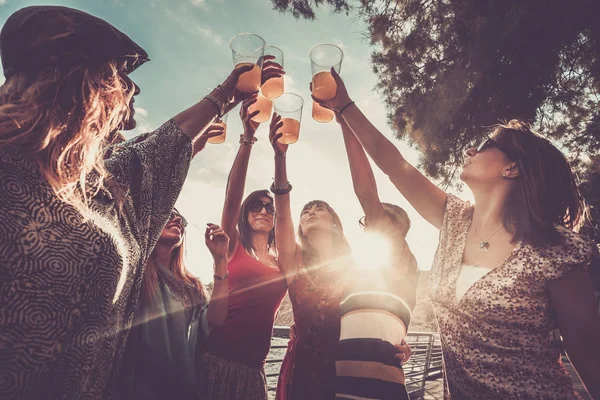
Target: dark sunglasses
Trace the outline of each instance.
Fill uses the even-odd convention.
[[[188,222],[177,210],[173,210],[170,215],[169,220],[172,220],[178,217],[181,219],[181,225],[184,227],[182,228],[186,228],[188,224]]]
[[[275,215],[275,209],[274,204],[270,202],[254,201],[248,204],[248,206],[249,210],[253,212],[260,212],[264,208],[269,215]]]
[[[476,153],[479,153],[490,147],[494,147],[498,149],[507,155],[511,160],[515,161],[519,160],[518,159],[511,150],[490,138],[486,138],[476,149]]]

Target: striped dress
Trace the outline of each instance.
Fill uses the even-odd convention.
[[[336,351],[336,399],[392,399],[397,400],[408,399],[405,383],[404,372],[400,361],[395,356],[398,352],[394,345],[399,344],[405,336],[416,300],[416,290],[419,273],[414,258],[406,245],[406,258],[410,266],[407,274],[401,279],[397,279],[391,267],[377,271],[362,272],[358,270],[352,274],[352,281],[347,287],[340,304],[341,325],[340,338]]]

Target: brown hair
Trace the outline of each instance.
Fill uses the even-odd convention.
[[[173,249],[170,262],[166,268],[179,280],[195,288],[200,294],[202,304],[205,300],[207,296],[203,285],[199,279],[188,272],[184,262],[185,256],[185,232],[183,238],[181,245]],[[142,282],[141,296],[143,301],[149,302],[155,297],[158,292],[158,268],[156,263],[151,254],[146,264],[144,275]]]
[[[351,250],[343,231],[343,226],[338,215],[334,210],[327,202],[320,200],[313,200],[304,205],[301,214],[314,206],[323,207],[329,212],[335,225],[332,229],[333,239],[333,252],[340,257],[350,255]],[[300,224],[297,231],[302,251],[302,258],[305,266],[312,266],[317,262],[318,256],[317,252],[310,244],[307,237],[303,234]]]
[[[130,100],[134,93],[133,89],[122,79],[116,62],[107,62],[96,65],[80,65],[65,69],[50,67],[33,76],[23,73],[11,76],[0,88],[0,148],[10,146],[28,153],[38,165],[42,174],[62,200],[75,206],[84,214],[87,209],[88,196],[97,192],[107,175],[104,165],[102,148],[109,133],[117,130],[128,117]]]
[[[268,190],[258,190],[249,194],[242,203],[237,225],[238,229],[240,243],[248,252],[252,252],[252,240],[251,242],[252,230],[248,220],[248,215],[250,211],[249,204],[255,200],[258,200],[262,197],[267,197],[273,204],[273,199]],[[269,232],[268,241],[268,252],[275,252],[275,227]]]
[[[512,120],[507,123],[492,127],[491,136],[502,145],[509,148],[517,164],[519,172],[513,189],[508,196],[507,203],[504,210],[503,223],[506,229],[513,234],[513,242],[522,241],[534,245],[542,245],[546,243],[556,243],[561,239],[554,225],[578,231],[585,219],[585,202],[578,188],[575,177],[567,159],[550,141],[531,129],[529,125],[519,120]]]

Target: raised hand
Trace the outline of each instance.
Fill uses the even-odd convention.
[[[255,94],[249,98],[243,101],[240,110],[240,116],[243,124],[244,130],[244,135],[248,138],[253,137],[260,123],[251,120],[260,113],[260,110],[256,110],[249,114],[249,109],[252,105],[256,103],[257,99],[257,95]]]
[[[229,245],[229,236],[223,231],[219,225],[208,223],[205,232],[205,242],[215,261],[226,259]]]
[[[253,65],[245,64],[240,64],[234,68],[234,69],[223,83],[222,85],[227,95],[229,103],[225,110],[225,114],[226,113],[237,105],[241,101],[248,98],[255,93],[244,93],[237,90],[237,86],[239,78],[243,73],[250,71],[253,67]]]
[[[261,85],[265,83],[268,80],[274,78],[283,76],[285,73],[281,65],[272,61],[276,57],[271,55],[266,55],[263,59],[262,73],[261,80]]]
[[[283,136],[283,134],[277,132],[283,126],[283,122],[281,121],[281,117],[276,113],[274,113],[270,124],[269,139],[276,155],[278,156],[282,156],[286,154],[288,148],[288,144],[282,144],[277,140]]]
[[[220,135],[224,133],[225,127],[219,124],[220,120],[215,120],[198,138],[194,143],[193,149],[195,154],[204,149],[208,140],[209,139]]]
[[[312,96],[313,100],[323,107],[330,109],[337,113],[345,106],[351,101],[344,83],[339,75],[332,66],[331,71],[332,75],[334,78],[337,86],[336,95],[332,99],[324,101],[316,98]],[[312,81],[309,86],[311,92],[312,94]]]

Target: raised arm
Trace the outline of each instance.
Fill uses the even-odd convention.
[[[400,192],[423,217],[433,225],[439,229],[442,223],[446,198],[446,193],[436,186],[408,162],[404,158],[399,151],[380,131],[375,128],[359,109],[357,105],[352,103],[343,82],[332,67],[332,73],[337,83],[337,92],[334,98],[325,102],[317,100],[322,106],[335,110],[342,111],[341,115],[363,147],[381,170],[385,173]]]
[[[213,290],[206,314],[206,320],[205,322],[209,329],[213,327],[222,325],[226,319],[228,311],[228,302],[229,298],[228,289],[228,268],[227,251],[229,247],[229,238],[225,232],[217,225],[208,223],[205,233],[205,242],[213,257],[214,263],[214,282]]]
[[[383,207],[379,198],[375,178],[369,161],[362,146],[341,116],[336,113],[336,119],[340,125],[342,130],[346,151],[348,158],[354,190],[357,197],[365,214],[366,219],[371,223],[375,223],[385,216]]]
[[[285,194],[275,194],[275,205],[277,213],[276,217],[275,232],[279,266],[286,277],[287,284],[290,284],[294,279],[297,267],[296,260],[297,242],[296,244],[290,204],[290,196],[289,192]],[[277,132],[282,126],[281,117],[274,113],[270,126],[270,132],[269,137],[275,153],[275,170],[274,183],[275,187],[281,188],[288,184],[286,160],[288,145],[282,144],[276,141],[283,135]]]
[[[226,190],[225,200],[221,220],[221,227],[230,239],[228,253],[228,259],[232,256],[238,241],[238,233],[236,227],[244,192],[249,160],[253,144],[255,140],[254,135],[259,124],[250,119],[259,113],[259,110],[248,115],[248,108],[256,102],[256,96],[252,96],[250,99],[243,101],[240,113],[244,128],[244,132],[240,141],[240,146],[229,175]]]

